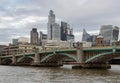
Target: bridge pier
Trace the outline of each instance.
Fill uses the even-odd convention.
[[[14,53],[12,57],[12,61],[11,65],[16,65],[17,64],[17,60],[15,55]]]
[[[40,62],[39,49],[37,48],[35,48],[35,53],[34,62],[30,65],[35,66],[40,64]]]
[[[87,69],[107,69],[111,68],[110,64],[104,63],[82,63],[84,64],[80,64],[72,67],[74,69],[82,69],[80,68]]]
[[[77,42],[77,63],[83,63],[84,62],[83,49],[83,44],[79,42]]]
[[[38,53],[35,53],[35,56],[34,61],[32,65],[36,65],[40,64],[40,58]]]
[[[62,64],[52,63],[41,63],[37,65],[33,65],[33,66],[44,67],[57,67],[64,66]]]
[[[77,51],[76,55],[77,53],[77,63],[79,63],[71,67],[74,68],[83,68],[84,61],[84,57],[83,54],[84,56],[83,51],[83,44],[79,42],[77,42],[76,51]]]

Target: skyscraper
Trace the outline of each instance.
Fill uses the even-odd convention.
[[[119,28],[117,26],[109,25],[104,25],[102,26],[101,27],[100,32],[104,39],[104,44],[107,45],[112,45],[113,40],[114,41],[117,41],[118,39],[119,32]]]
[[[92,42],[92,40],[90,34],[87,33],[85,29],[83,29],[82,41],[91,42]]]
[[[62,21],[61,24],[61,40],[66,41],[74,41],[74,38],[73,31],[70,27],[68,23]]]
[[[92,46],[95,46],[96,44],[96,40],[98,35],[91,35],[87,33],[85,29],[83,29],[82,41],[91,42],[92,42]]]
[[[61,40],[66,41],[66,35],[67,37],[66,33],[67,35],[67,29],[66,31],[67,27],[67,23],[62,21],[61,24]]]
[[[55,15],[53,11],[51,9],[48,16],[47,32],[48,36],[48,38],[46,39],[51,40],[60,40],[61,35],[60,37],[61,34],[60,33],[60,30],[61,32],[59,24],[55,23]]]
[[[38,33],[36,28],[33,28],[31,32],[30,31],[31,37],[31,44],[38,44]]]
[[[59,24],[55,23],[54,25],[53,23],[52,30],[52,40],[60,40],[61,35],[60,32],[61,30]]]

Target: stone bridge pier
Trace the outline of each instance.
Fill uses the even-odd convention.
[[[39,50],[38,48],[35,48],[35,55],[33,63],[30,65],[36,66],[40,64],[40,61]]]
[[[17,60],[15,55],[14,53],[12,57],[12,61],[11,65],[16,65],[17,64]]]
[[[84,61],[83,50],[82,43],[77,42],[77,49],[76,47],[77,54],[76,52],[77,56],[77,63],[84,63]]]
[[[30,65],[35,66],[40,65],[40,60],[39,49],[37,48],[34,49],[35,54],[33,63]]]

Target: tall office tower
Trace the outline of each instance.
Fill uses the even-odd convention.
[[[60,40],[60,29],[59,24],[55,23],[55,15],[53,11],[51,9],[48,16],[47,32],[48,36],[48,38],[46,39],[51,40]]]
[[[119,27],[111,25],[104,25],[102,26],[101,27],[100,32],[104,39],[104,44],[107,45],[112,45],[113,41],[117,41],[118,39],[119,31]]]
[[[51,9],[48,16],[48,19],[47,28],[48,40],[52,40],[53,25],[55,24],[55,15]]]
[[[67,30],[67,23],[65,22],[61,22],[61,40],[66,41],[67,32],[66,28]]]
[[[31,44],[38,44],[38,33],[36,28],[33,28],[31,32],[30,31],[31,37]]]
[[[41,46],[42,44],[42,37],[43,33],[44,32],[40,31],[40,35],[39,42]]]
[[[91,38],[90,34],[87,33],[85,29],[83,29],[82,41],[91,42],[92,42],[92,38]]]
[[[96,42],[97,38],[98,35],[91,35],[87,33],[85,29],[83,29],[82,41],[91,42],[93,47],[94,46],[97,44],[97,40]]]
[[[61,22],[61,40],[64,41],[74,41],[74,38],[73,31],[70,27],[66,22]]]
[[[52,40],[60,40],[61,34],[60,35],[61,31],[60,33],[61,30],[59,24],[55,23],[56,24],[53,24],[52,28],[53,26],[52,31]]]

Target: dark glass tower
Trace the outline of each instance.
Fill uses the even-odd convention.
[[[66,22],[61,22],[61,40],[64,41],[74,41],[74,38],[73,31],[70,27]]]

